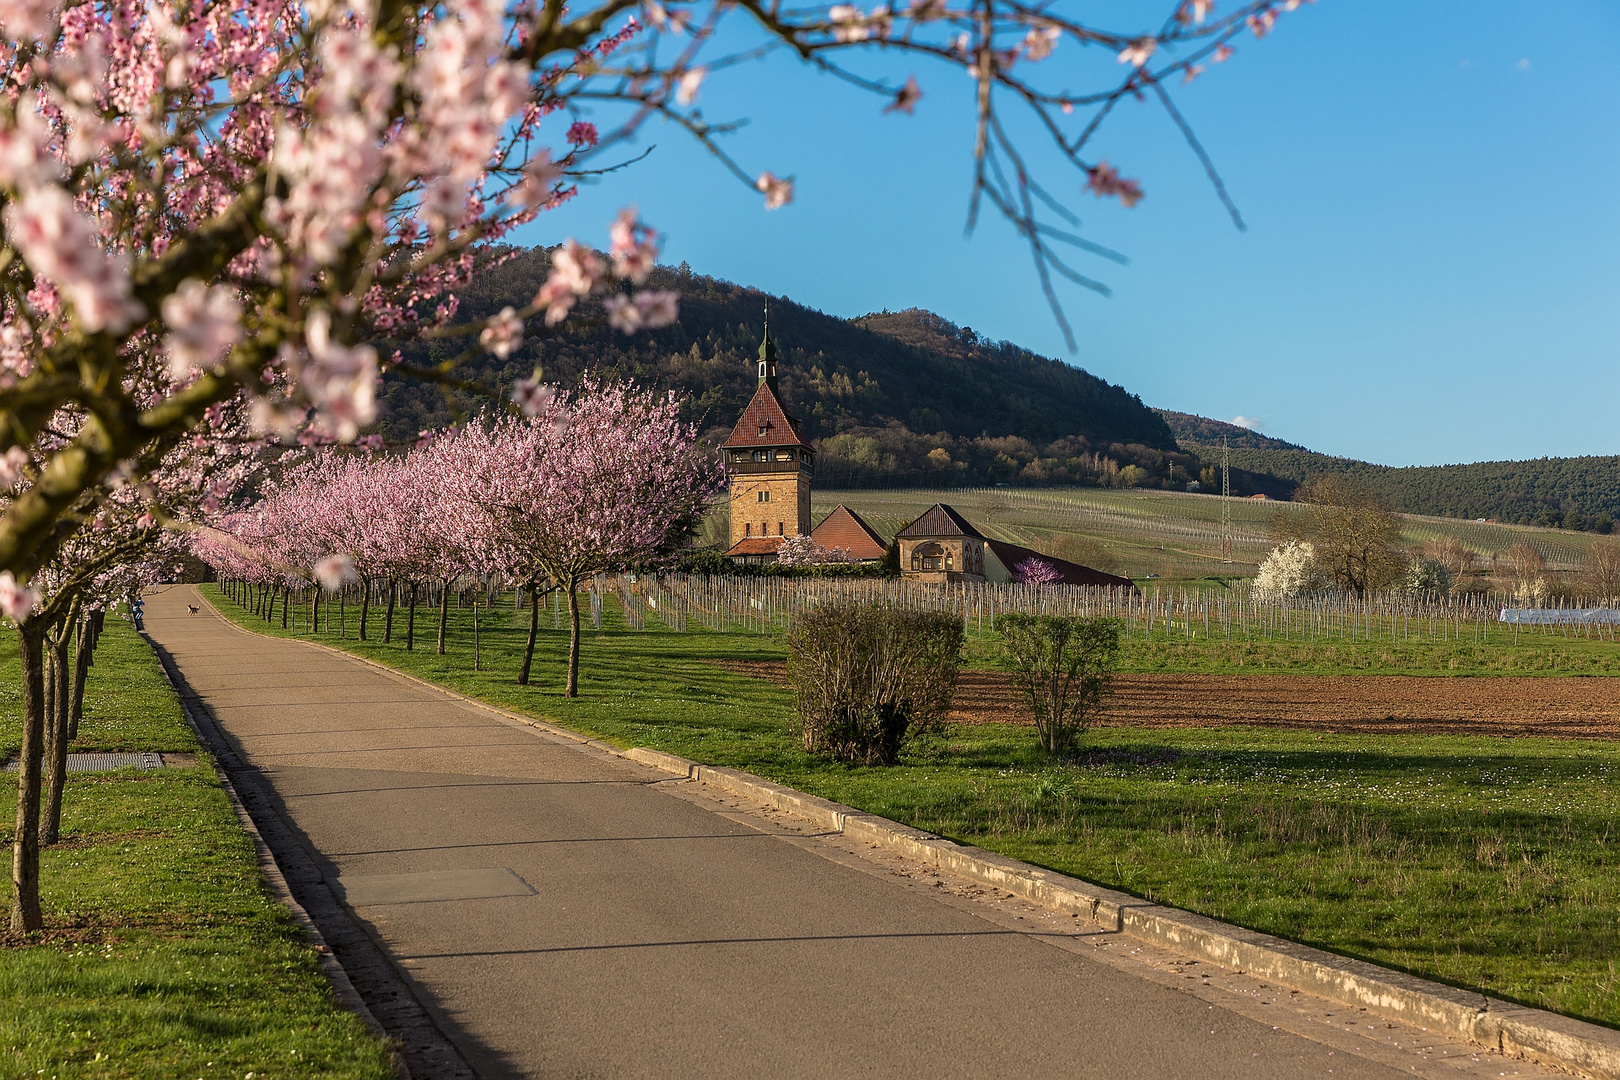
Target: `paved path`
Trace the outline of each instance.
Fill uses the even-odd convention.
[[[1500,1057],[1471,1060],[1466,1049],[1347,1010],[1219,975],[1212,981],[1167,954],[1153,958],[1127,940],[1076,931],[1057,918],[873,854],[656,771],[570,743],[317,647],[245,633],[210,610],[188,615],[193,590],[176,586],[150,594],[146,626],[272,798],[264,807],[302,850],[277,853],[316,868],[303,876],[333,885],[469,1065],[482,1077],[1372,1077],[1534,1073]],[[456,1063],[421,1053],[410,1060],[417,1078],[456,1074]]]

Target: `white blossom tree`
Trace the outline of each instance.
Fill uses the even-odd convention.
[[[1272,550],[1261,564],[1251,588],[1251,595],[1267,599],[1286,599],[1332,587],[1331,578],[1317,559],[1314,546],[1308,541],[1289,540]]]

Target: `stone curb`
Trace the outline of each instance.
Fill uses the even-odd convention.
[[[1510,1056],[1530,1058],[1600,1080],[1620,1080],[1620,1031],[1459,989],[1158,904],[919,830],[734,769],[711,766],[649,748],[623,749],[466,696],[387,665],[315,641],[304,642],[554,736],[687,779],[696,780],[804,818],[826,829],[912,857],[935,867],[984,882],[1042,906],[1086,917],[1104,928],[1347,1005],[1366,1008],[1426,1028],[1434,1028]],[[220,612],[228,624],[245,633],[254,633]]]
[[[307,911],[296,899],[278,863],[224,768],[215,760],[213,770],[242,827],[253,842],[260,871],[272,897],[288,911],[303,930],[339,1003],[359,1017],[371,1033],[392,1047],[395,1042],[372,1012]],[[175,693],[187,721],[212,759],[215,740],[210,734],[208,725],[195,714],[192,704],[180,690],[167,653],[142,630],[141,635],[158,659],[166,682]],[[397,1047],[391,1050],[392,1067],[398,1080],[412,1080],[409,1070]]]
[[[1620,1032],[1546,1011],[1509,1003],[1143,900],[865,813],[734,769],[712,767],[658,751],[636,748],[617,753],[644,764],[693,779],[809,819],[824,828],[989,884],[1040,905],[1085,916],[1102,927],[1328,999],[1395,1017],[1424,1028],[1438,1029],[1511,1056],[1525,1056],[1602,1080],[1620,1080]]]

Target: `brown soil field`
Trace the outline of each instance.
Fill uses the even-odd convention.
[[[1192,674],[1134,674],[1118,676],[1103,725],[1148,728],[1241,725],[1363,733],[1461,734],[1620,739],[1620,679],[1589,677],[1242,676]],[[950,719],[963,723],[1029,723],[1009,676],[1000,672],[963,671]],[[717,662],[720,667],[785,683],[784,662]]]

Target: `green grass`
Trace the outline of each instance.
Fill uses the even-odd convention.
[[[197,768],[70,775],[64,801],[63,841],[41,853],[41,878],[47,933],[0,940],[0,1077],[77,1076],[118,1077],[303,1077],[385,1078],[391,1075],[387,1048],[337,1003],[301,928],[264,891],[254,851],[204,754]],[[194,751],[199,748],[149,647],[124,622],[110,619],[87,686],[86,713],[74,750]],[[16,751],[20,724],[15,636],[0,638],[0,755]],[[15,810],[15,785],[0,788],[0,818],[8,851]],[[0,903],[9,911],[10,875],[0,887]]]
[[[710,660],[779,660],[785,655],[779,637],[628,630],[609,596],[602,630],[585,632],[579,700],[560,696],[567,636],[547,623],[540,636],[533,688],[514,685],[524,630],[509,605],[485,621],[481,638],[485,672],[472,672],[468,612],[453,609],[450,655],[434,655],[430,615],[416,650],[355,641],[352,608],[347,640],[323,633],[324,640],[468,694],[624,746],[648,746],[711,763],[746,769],[844,803],[1111,887],[1316,946],[1533,1005],[1620,1027],[1620,747],[1613,743],[1453,736],[1360,736],[1245,728],[1160,730],[1094,729],[1080,759],[1055,764],[1038,752],[1032,730],[1010,726],[953,727],[917,745],[896,768],[850,768],[805,755],[791,732],[791,695],[773,683],[716,668]],[[251,629],[283,634],[230,602],[219,605]]]

